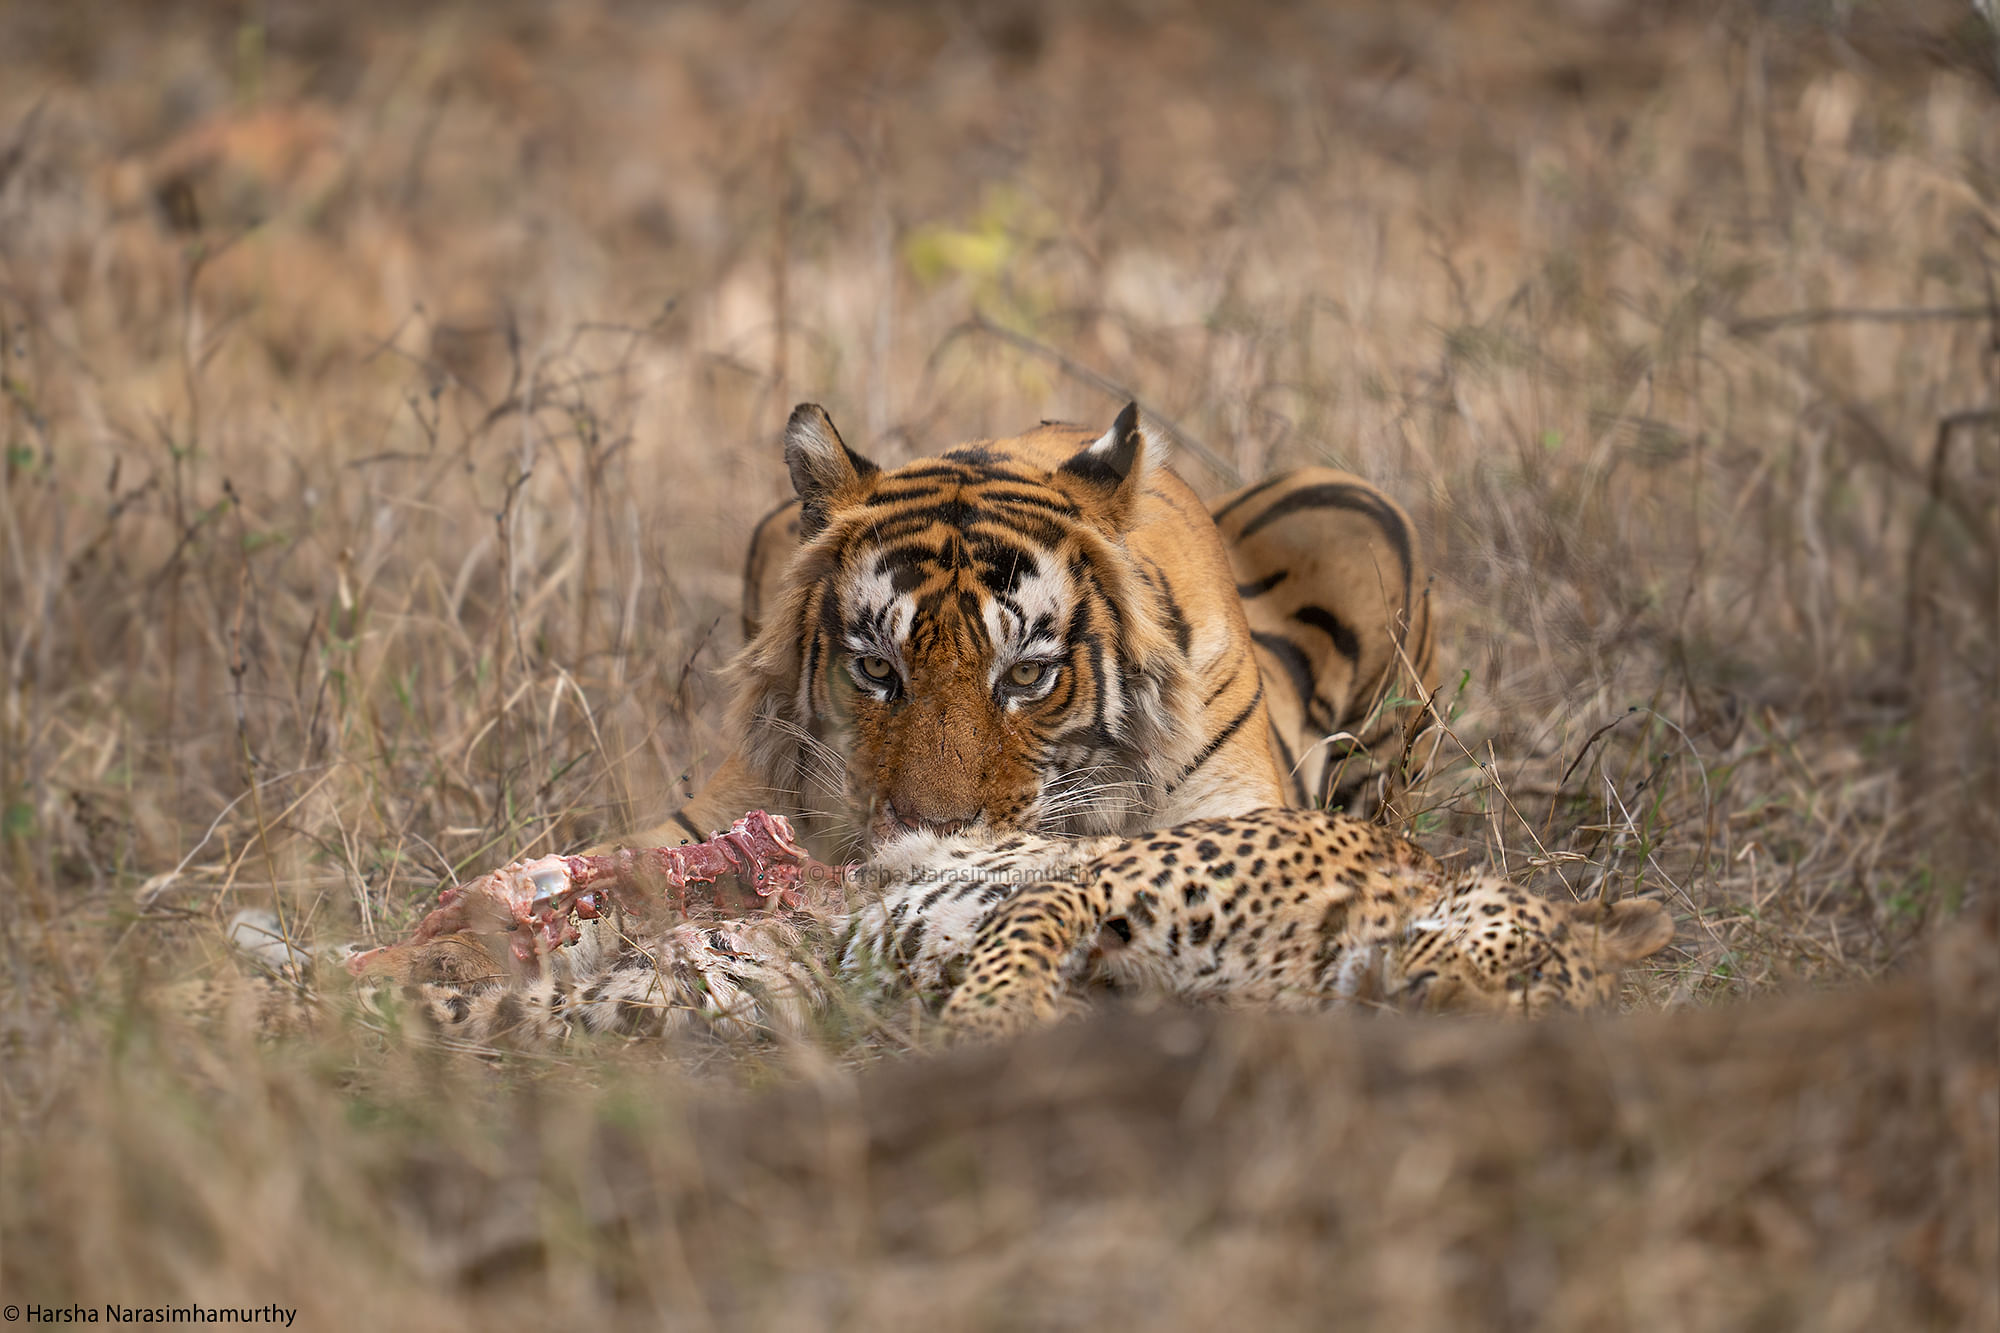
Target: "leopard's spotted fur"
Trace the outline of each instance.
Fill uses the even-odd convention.
[[[620,918],[586,924],[582,940],[555,954],[537,976],[515,977],[499,941],[466,934],[378,952],[362,979],[363,990],[400,992],[440,1033],[478,1043],[550,1043],[574,1031],[653,1035],[700,1029],[731,1037],[802,1029],[832,993],[829,958],[847,989],[868,996],[951,993],[941,1016],[955,1033],[994,1036],[1077,1009],[1083,988],[1094,979],[1201,1003],[1302,1010],[1357,1004],[1526,1016],[1609,1003],[1622,966],[1659,950],[1673,934],[1671,920],[1656,902],[1554,903],[1488,874],[1450,870],[1406,840],[1376,825],[1327,812],[1270,809],[1239,817],[1198,821],[1137,838],[1050,839],[1023,835],[983,844],[927,833],[896,844],[897,860],[869,867],[880,889],[843,917],[768,915],[651,927]]]
[[[1558,1009],[1586,1009],[1611,1002],[1622,966],[1663,948],[1673,934],[1671,919],[1657,902],[1557,903],[1487,873],[1449,870],[1412,843],[1376,825],[1316,812],[1275,808],[1246,817],[1197,821],[1128,842],[1086,863],[1075,876],[1030,885],[995,907],[980,927],[960,983],[943,1009],[945,1023],[961,1034],[995,1034],[1058,1017],[1075,1005],[1078,983],[1096,973],[1133,988],[1166,992],[1189,1002],[1298,1010],[1371,1001],[1405,1009],[1537,1016]]]

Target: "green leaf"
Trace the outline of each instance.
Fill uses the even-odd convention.
[[[4,816],[0,816],[0,832],[11,838],[26,839],[33,833],[36,821],[34,807],[27,802],[18,801],[6,807]]]

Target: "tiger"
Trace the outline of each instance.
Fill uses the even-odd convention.
[[[1051,420],[1013,438],[976,440],[888,469],[848,446],[823,407],[803,403],[784,429],[784,455],[795,496],[756,525],[745,561],[744,648],[728,668],[735,747],[706,786],[665,824],[607,845],[638,846],[705,837],[748,808],[785,809],[810,844],[838,858],[874,852],[910,834],[1120,835],[1275,806],[1357,807],[1403,739],[1409,698],[1430,688],[1433,655],[1429,583],[1407,514],[1370,482],[1327,467],[1303,468],[1226,495],[1211,512],[1167,465],[1159,438],[1129,403],[1106,430]]]
[[[1211,514],[1230,556],[1265,691],[1273,759],[1286,780],[1286,802],[1294,807],[1330,809],[1388,821],[1420,726],[1435,699],[1436,671],[1429,582],[1407,513],[1376,486],[1352,474],[1321,466],[1285,473],[1223,497]]]

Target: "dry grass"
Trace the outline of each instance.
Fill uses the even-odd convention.
[[[2000,134],[1991,39],[1962,7],[1578,4],[1234,11],[1176,4],[739,7],[15,6],[0,13],[0,864],[5,876],[0,1293],[7,1301],[284,1301],[324,1326],[679,1317],[690,1323],[1072,1322],[1349,1312],[1394,1325],[1992,1325],[1997,1257],[1976,1131],[1992,1119],[1992,987],[1940,1000],[1918,982],[1735,1007],[1775,990],[1876,982],[1992,891],[2000,822]],[[217,922],[268,899],[322,935],[396,934],[441,878],[655,817],[710,769],[747,525],[784,491],[774,436],[793,400],[816,397],[875,456],[896,461],[969,435],[1115,411],[1110,384],[1176,425],[1183,473],[1208,490],[1310,459],[1356,468],[1406,500],[1436,557],[1450,726],[1419,789],[1418,835],[1563,891],[1605,878],[1665,896],[1684,924],[1677,949],[1634,985],[1634,1008],[1692,1012],[1501,1039],[1445,1026],[1198,1024],[1165,1073],[1063,1093],[1033,1136],[952,1117],[966,1090],[1101,1063],[1180,1029],[1105,1025],[985,1057],[875,1068],[843,1038],[754,1058],[619,1051],[470,1068],[356,1030],[276,1050],[165,1027],[133,995],[143,980],[221,966]],[[437,1275],[477,1249],[462,1218],[443,1227],[447,1258],[414,1247],[418,1222],[495,1200],[544,1254],[528,1276],[467,1288]],[[597,1133],[561,1126],[622,1125],[634,1187],[594,1230]],[[745,1104],[707,1089],[799,1075],[846,1108],[815,1120],[794,1090]],[[793,1159],[732,1125],[749,1113],[819,1145]],[[1485,1106],[1522,1136],[1457,1148]],[[1526,1087],[1497,1063],[1512,1051],[1546,1077]]]

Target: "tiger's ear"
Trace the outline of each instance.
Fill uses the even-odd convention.
[[[1153,450],[1140,423],[1136,402],[1126,404],[1109,431],[1062,463],[1057,475],[1074,479],[1092,491],[1118,531],[1122,531],[1131,524]]]
[[[833,499],[839,492],[880,471],[877,465],[847,447],[824,409],[814,403],[800,403],[790,416],[785,433],[785,457],[792,484],[802,503],[800,538],[809,540],[826,526]]]

